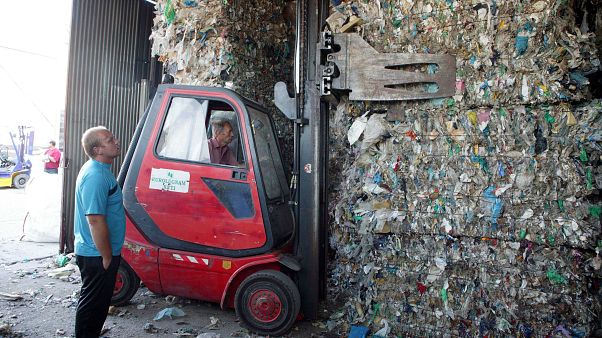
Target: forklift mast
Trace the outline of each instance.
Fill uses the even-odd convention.
[[[291,184],[291,205],[293,209],[296,226],[296,233],[294,245],[294,253],[302,268],[297,273],[297,283],[301,298],[301,310],[305,318],[312,320],[317,319],[319,300],[325,296],[326,276],[327,201],[327,191],[328,181],[327,177],[328,105],[321,101],[318,85],[320,52],[318,46],[320,39],[321,28],[328,14],[328,2],[323,0],[298,0],[296,4],[296,37],[294,73],[295,77],[293,97],[289,96],[286,83],[282,82],[276,83],[274,89],[275,104],[286,117],[293,122],[294,157]]]
[[[328,182],[327,175],[328,105],[321,101],[317,83],[319,67],[319,52],[317,48],[322,26],[328,14],[328,2],[323,0],[298,0],[297,5],[295,70],[295,97],[289,106],[294,105],[294,126],[295,158],[293,168],[293,190],[296,195],[292,197],[298,226],[295,247],[295,254],[300,260],[302,268],[298,273],[298,285],[302,300],[301,309],[306,318],[312,320],[318,317],[319,300],[325,296],[326,274],[327,203],[327,192]]]

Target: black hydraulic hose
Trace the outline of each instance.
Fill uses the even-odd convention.
[[[296,223],[295,214],[291,204],[291,208],[289,208],[290,212],[291,212],[293,224],[292,225],[292,230],[291,234],[287,240],[281,246],[281,247],[285,247],[286,246],[290,243],[292,239],[297,237],[296,235],[295,237],[296,227]],[[284,197],[285,193],[281,183],[280,179],[277,174],[276,177],[281,194],[281,203],[284,203]],[[272,163],[273,167],[274,165],[274,160],[270,144],[270,142],[266,142]],[[293,176],[292,180],[293,180],[297,179]],[[274,169],[276,169],[275,166]]]
[[[305,71],[306,65],[304,64],[305,56],[300,54],[305,51],[306,28],[304,23],[307,21],[306,1],[298,0],[296,4],[296,48],[295,52],[296,58],[295,63],[296,69],[295,76],[296,120],[293,133],[294,141],[293,179],[295,186],[291,207],[295,224],[293,251],[296,256],[299,245],[299,237],[297,233],[298,229],[297,225],[300,216],[299,205],[299,193],[298,186],[301,167],[300,162],[300,131],[301,125],[297,122],[301,120],[304,114],[305,94]]]

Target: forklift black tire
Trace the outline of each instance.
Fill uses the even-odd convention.
[[[120,265],[118,268],[114,290],[114,292],[111,301],[111,305],[116,306],[122,306],[128,304],[131,299],[137,291],[140,285],[140,279],[129,265],[122,258]]]
[[[13,186],[16,188],[21,189],[25,187],[29,179],[30,178],[28,174],[19,174],[13,177]]]
[[[252,274],[245,279],[238,288],[235,295],[235,310],[243,325],[248,329],[260,335],[280,336],[288,332],[296,320],[300,309],[300,295],[297,287],[289,277],[280,271],[272,270],[263,270]]]

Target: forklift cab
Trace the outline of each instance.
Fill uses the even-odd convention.
[[[124,191],[136,188],[126,197],[125,204],[133,220],[147,237],[162,247],[188,250],[192,252],[218,254],[228,257],[240,257],[267,252],[284,244],[293,233],[293,221],[288,206],[289,190],[272,121],[265,109],[227,89],[219,88],[181,87],[172,85],[160,87],[148,114],[124,183]],[[212,163],[210,156],[212,129],[211,122],[217,120],[228,121],[234,137],[227,147],[236,160],[237,164]]]
[[[290,249],[289,241],[294,234],[294,220],[288,204],[290,194],[273,123],[265,108],[224,88],[160,85],[151,105],[140,121],[118,177],[123,190],[127,218],[126,239],[122,253],[124,262],[118,273],[113,302],[118,305],[126,302],[133,296],[141,279],[151,291],[220,303],[223,307],[234,306],[244,325],[256,332],[266,334],[280,334],[290,328],[299,310],[299,293],[291,278],[297,265],[287,253]],[[215,140],[216,122],[231,126],[232,132],[227,144],[220,144]],[[235,163],[213,163],[211,152],[221,154],[230,153]]]

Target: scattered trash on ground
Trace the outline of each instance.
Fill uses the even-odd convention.
[[[0,292],[0,298],[1,300],[16,301],[21,300],[24,298],[20,295],[16,294],[12,294],[8,293]]]
[[[108,315],[113,316],[123,317],[124,316],[128,313],[128,310],[126,309],[121,308],[113,306],[110,306],[108,311]]]
[[[197,334],[197,330],[194,329],[190,327],[183,327],[185,328],[180,328],[173,334],[180,337],[189,337],[194,336]]]
[[[75,272],[77,271],[77,266],[73,264],[66,264],[68,265],[48,271],[47,274],[48,277],[54,278],[66,281],[68,281],[70,276]]]
[[[219,318],[212,316],[210,316],[210,322],[207,326],[203,327],[206,329],[213,330],[219,329],[221,322]]]
[[[168,317],[169,319],[173,319],[173,317],[181,317],[186,315],[184,311],[176,307],[170,307],[162,310],[157,313],[153,320],[157,321],[163,319],[164,317]]]
[[[101,330],[100,336],[104,336],[107,333],[113,328],[116,326],[114,325],[112,325],[110,326],[105,323],[105,324]]]
[[[159,328],[155,327],[152,323],[146,323],[143,328],[145,332],[150,333],[155,333],[159,332]]]
[[[71,254],[59,254],[55,257],[54,262],[59,268],[66,266],[69,263],[73,263],[75,266],[75,262],[74,260],[75,254],[73,253],[69,253]]]
[[[217,333],[201,333],[196,336],[196,338],[221,338],[221,335]]]

